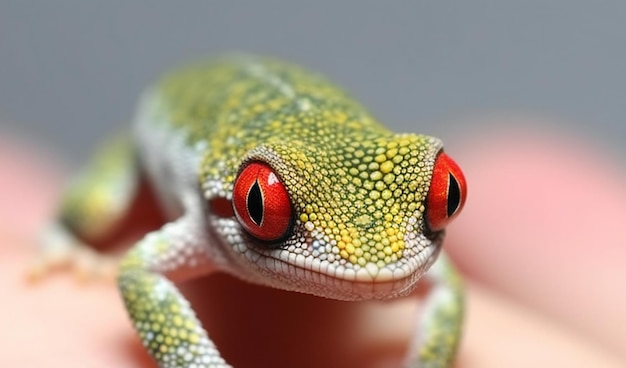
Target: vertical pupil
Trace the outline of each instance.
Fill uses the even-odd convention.
[[[449,174],[448,194],[447,211],[447,216],[450,217],[454,214],[458,207],[460,203],[460,189],[459,184],[455,177],[451,174]]]
[[[263,219],[263,198],[260,186],[256,180],[248,192],[247,199],[247,209],[251,219],[258,226],[260,226]]]

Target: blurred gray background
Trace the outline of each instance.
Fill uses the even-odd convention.
[[[348,90],[393,129],[462,139],[465,134],[480,131],[480,116],[500,113],[535,114],[559,118],[558,130],[588,137],[594,142],[626,156],[622,143],[626,137],[626,1],[413,1],[131,1],[0,1],[0,130],[17,132],[54,148],[72,160],[80,160],[98,140],[126,123],[142,88],[161,72],[177,64],[202,56],[238,49],[294,60],[326,74]],[[504,118],[499,124],[510,124]]]

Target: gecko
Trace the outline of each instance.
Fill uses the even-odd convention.
[[[167,221],[159,228],[142,236],[117,263],[116,280],[128,315],[150,356],[162,367],[229,367],[176,284],[184,280],[221,271],[250,283],[344,301],[391,299],[410,295],[421,278],[430,284],[406,356],[406,367],[450,367],[460,339],[464,307],[462,279],[441,250],[446,225],[462,211],[468,187],[460,167],[444,152],[441,140],[425,135],[392,132],[378,122],[366,109],[323,76],[291,63],[260,56],[234,55],[192,63],[165,74],[142,94],[133,122],[132,134],[106,142],[91,164],[73,181],[61,202],[59,218],[44,236],[45,269],[52,258],[74,262],[76,250],[89,246],[81,239],[97,239],[118,226],[142,190],[141,182],[149,184],[160,207],[167,213]]]

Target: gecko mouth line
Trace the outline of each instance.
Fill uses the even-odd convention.
[[[374,264],[370,262],[371,267],[365,266],[361,266],[357,269],[346,267],[342,265],[336,266],[327,261],[312,260],[307,268],[305,265],[306,260],[299,262],[296,259],[292,260],[287,260],[272,254],[262,254],[250,249],[244,254],[254,253],[258,258],[255,260],[248,256],[251,261],[258,264],[261,260],[265,260],[265,264],[270,270],[284,272],[283,267],[293,268],[294,274],[299,270],[307,273],[317,274],[326,278],[357,284],[392,284],[414,279],[420,277],[434,260],[435,255],[439,252],[440,245],[434,243],[433,246],[422,250],[417,257],[393,269],[389,268],[379,268]],[[273,261],[272,266],[267,262],[268,258]],[[334,272],[325,272],[321,269],[329,270],[329,268]],[[337,276],[337,272],[342,273]]]

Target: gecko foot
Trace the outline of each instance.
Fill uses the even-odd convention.
[[[89,282],[95,280],[114,281],[116,276],[117,268],[117,261],[115,257],[101,254],[85,245],[80,242],[64,230],[56,226],[45,232],[46,233],[42,242],[43,248],[39,251],[39,255],[28,265],[26,272],[26,277],[29,282],[37,282],[42,280],[57,271],[70,271],[78,282],[83,283]]]

